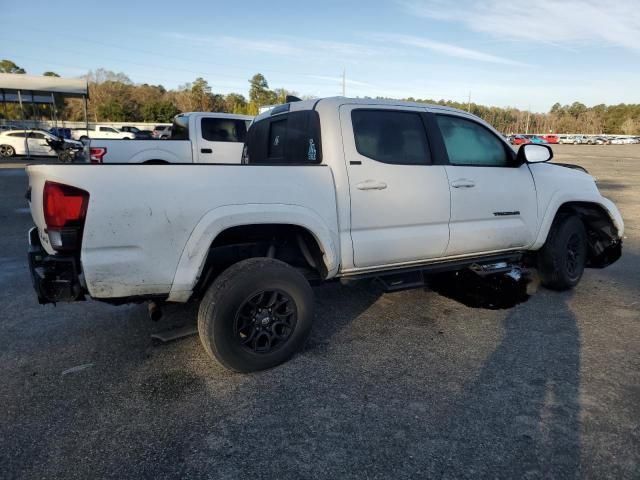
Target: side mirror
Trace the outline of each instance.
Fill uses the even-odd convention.
[[[517,153],[517,159],[522,163],[540,163],[550,161],[553,157],[553,149],[547,145],[530,143],[521,145]]]

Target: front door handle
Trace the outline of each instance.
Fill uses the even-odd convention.
[[[380,190],[385,189],[387,188],[387,184],[383,182],[372,180],[366,180],[366,181],[356,184],[356,188],[360,189],[361,190]]]
[[[475,183],[471,180],[465,179],[457,179],[459,180],[452,181],[450,185],[455,188],[471,188],[475,187]]]
[[[201,153],[211,154],[212,153],[212,149],[208,148],[201,148]]]

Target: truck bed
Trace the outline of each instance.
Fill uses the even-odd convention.
[[[45,181],[58,182],[85,190],[90,194],[81,251],[81,261],[85,282],[90,295],[95,298],[112,298],[189,291],[194,280],[188,275],[182,280],[175,278],[179,263],[185,268],[200,268],[212,240],[225,228],[225,222],[235,221],[240,217],[251,223],[273,223],[285,219],[317,224],[313,230],[325,230],[332,243],[338,245],[335,188],[331,169],[326,166],[289,166],[285,167],[240,165],[93,165],[72,164],[68,165],[33,165],[27,167],[31,192],[31,212],[44,248],[50,255],[55,253],[49,244],[45,229],[42,194]]]
[[[101,163],[141,163],[154,160],[172,163],[191,163],[193,160],[192,145],[190,140],[124,140],[95,139],[90,141],[90,148],[106,148],[106,153],[103,158]]]

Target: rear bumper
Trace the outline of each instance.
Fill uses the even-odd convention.
[[[34,288],[40,304],[85,300],[84,291],[80,279],[79,261],[74,256],[56,255],[49,255],[43,248],[39,238],[37,228],[33,227],[28,233],[29,247],[28,255],[30,271]]]

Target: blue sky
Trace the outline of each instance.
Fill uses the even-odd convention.
[[[474,0],[320,1],[223,2],[219,1],[170,2],[160,1],[45,2],[33,0],[27,4],[3,1],[0,57],[11,59],[34,75],[51,69],[64,76],[78,76],[98,67],[125,73],[135,82],[161,84],[170,89],[201,76],[207,79],[215,92],[248,94],[248,79],[256,72],[264,73],[271,87],[284,87],[303,95],[328,96],[341,94],[341,73],[345,68],[347,96],[379,96],[466,100],[469,94],[475,103],[547,111],[553,103],[580,101],[587,104],[640,103],[640,5],[637,0],[616,0],[613,5],[591,0],[543,1],[509,0]]]

